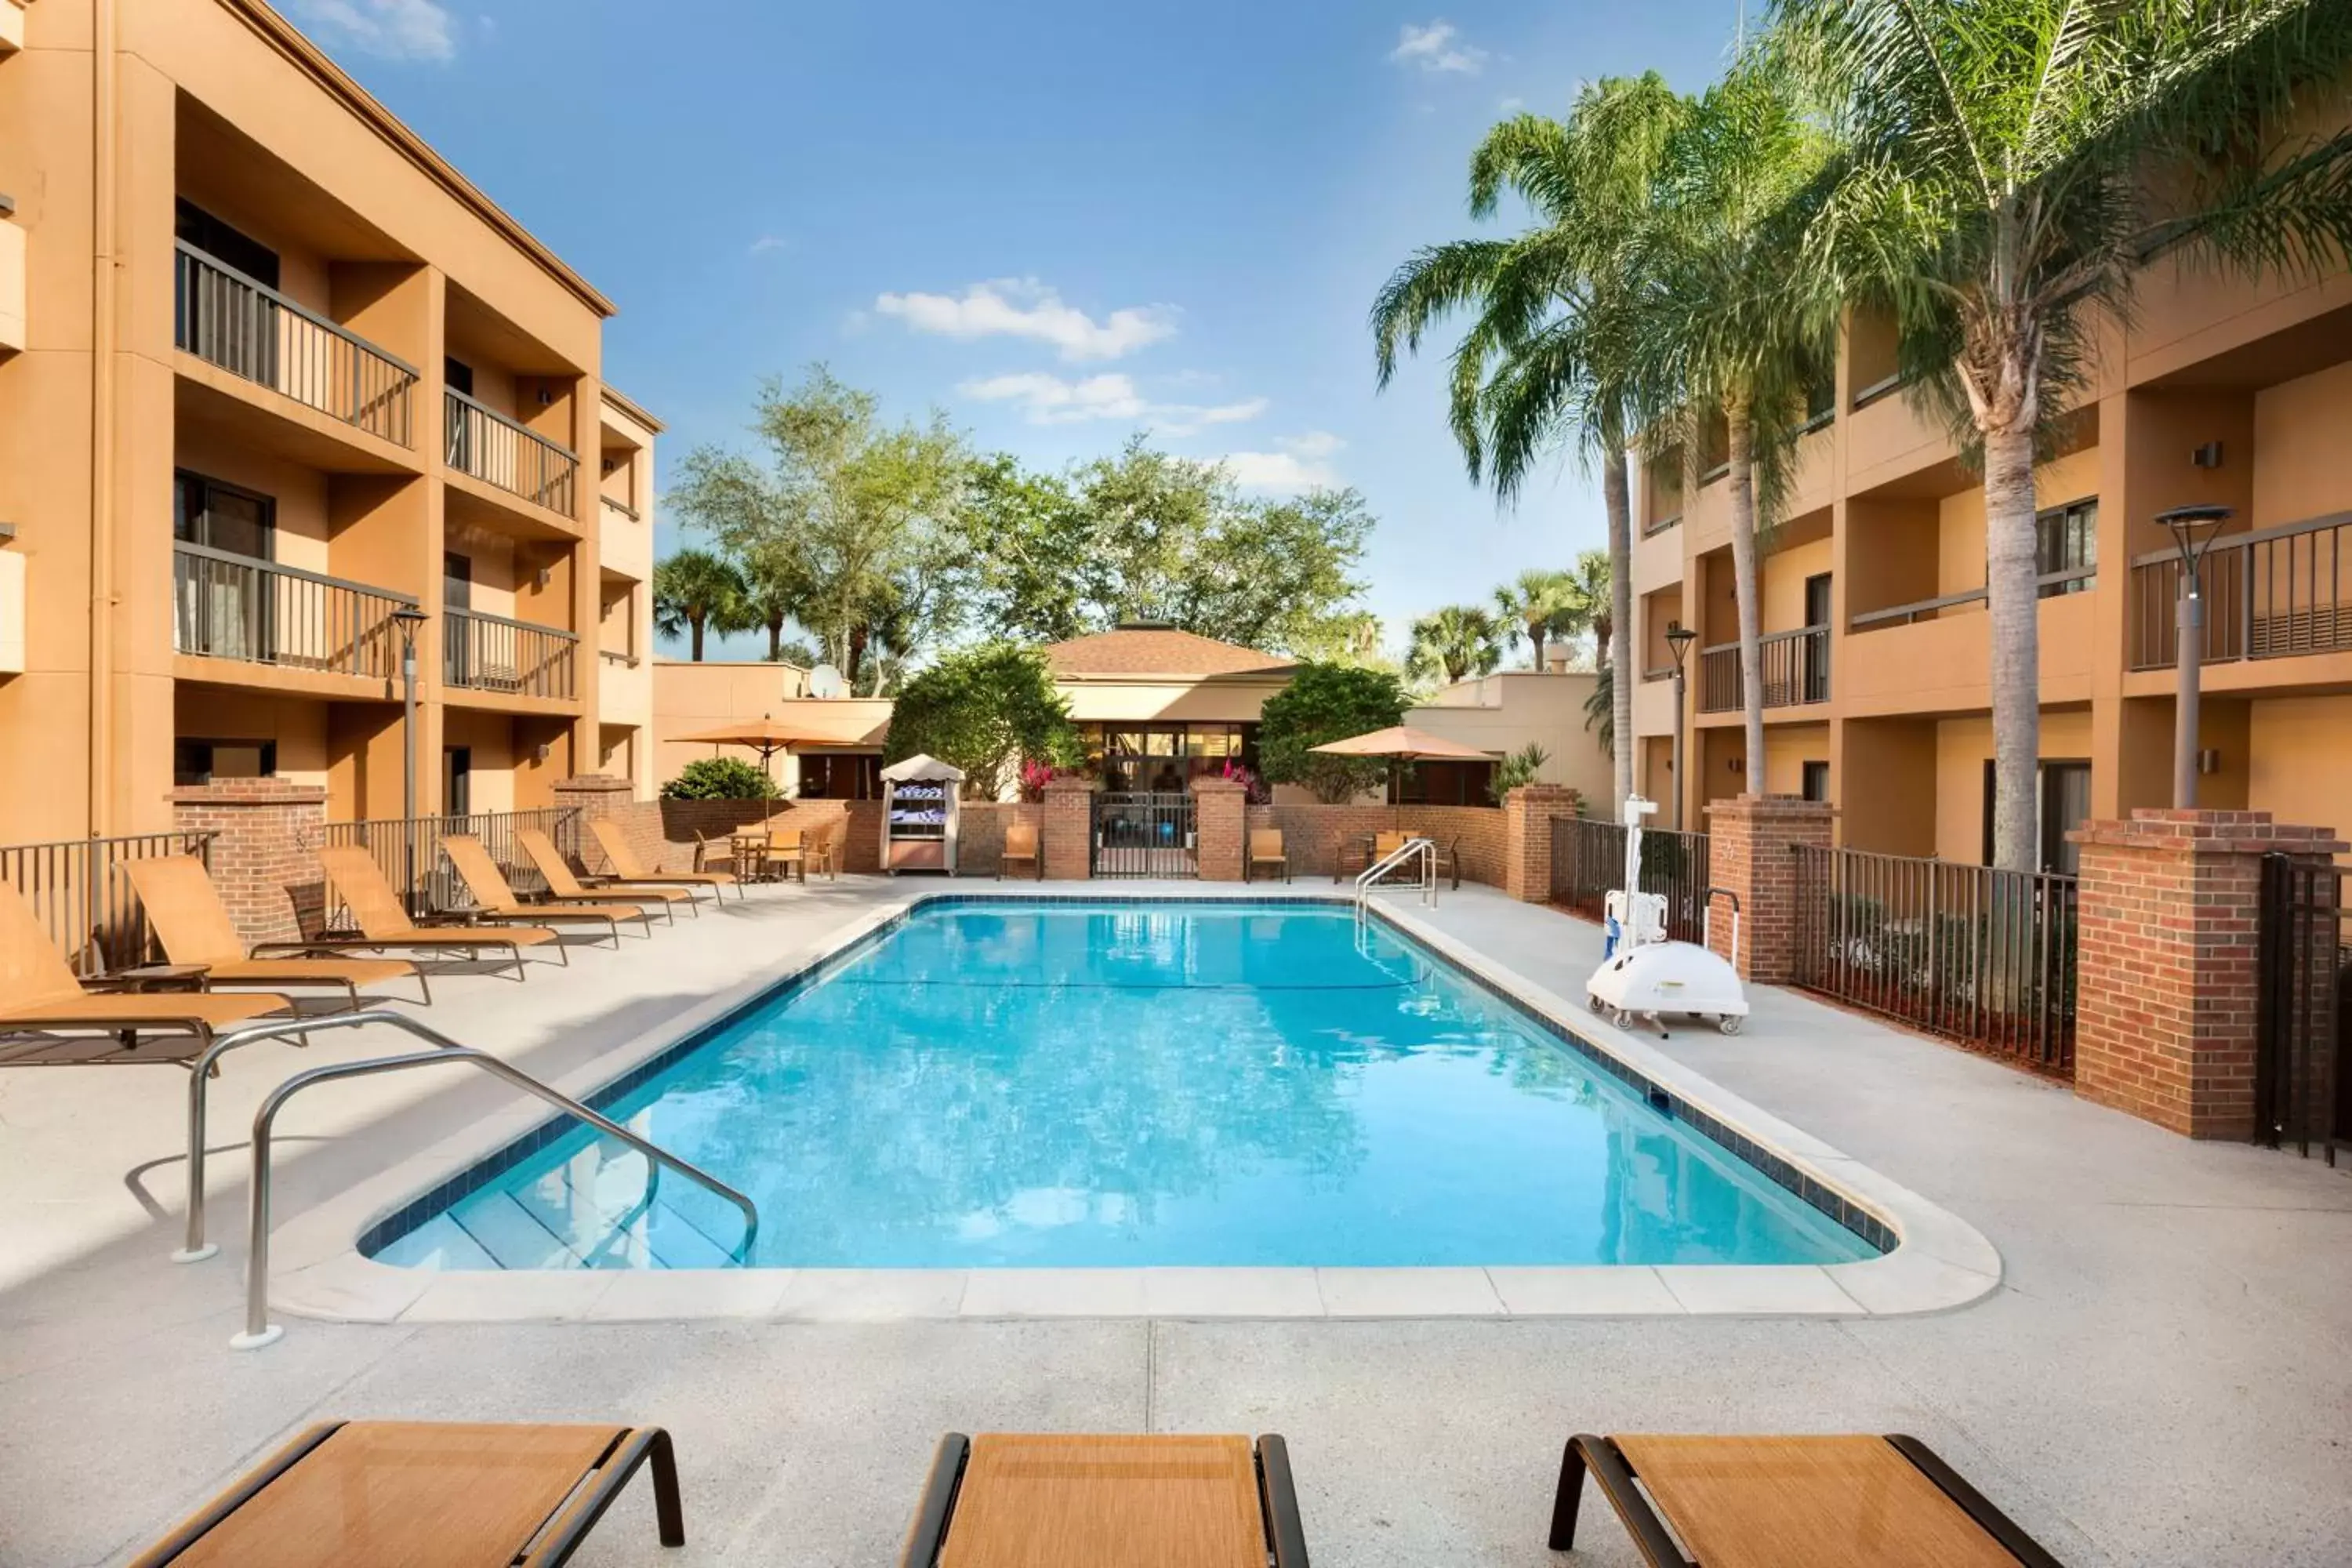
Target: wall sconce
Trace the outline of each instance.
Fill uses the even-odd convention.
[[[1745,759],[1740,757],[1735,757],[1728,760],[1727,764],[1727,771],[1737,775],[1744,775],[1745,770]]]
[[[541,742],[535,748],[535,759],[539,764],[546,764],[551,757],[551,743]]]
[[[544,590],[549,586],[551,577],[551,568],[544,564],[536,569],[534,575],[534,586],[541,590]]]
[[[2204,775],[2215,775],[2220,773],[2222,768],[2221,754],[2218,748],[2206,748],[2198,752],[2198,772]]]
[[[2193,448],[2191,456],[2192,465],[2201,469],[2217,469],[2222,466],[2223,447],[2220,441],[2211,441]]]
[[[553,401],[552,390],[543,384],[538,389],[537,401],[541,407],[551,406]]]

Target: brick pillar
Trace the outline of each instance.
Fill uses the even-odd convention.
[[[1508,790],[1503,805],[1505,833],[1504,888],[1511,898],[1530,902],[1547,902],[1551,895],[1553,825],[1557,819],[1572,818],[1578,814],[1579,797],[1575,791],[1563,785],[1537,784]]]
[[[246,944],[299,940],[321,923],[325,891],[315,852],[323,836],[327,790],[274,777],[218,780],[205,785],[176,788],[169,793],[176,831],[214,833],[207,858],[212,878]]]
[[[590,774],[558,779],[552,786],[555,808],[576,810],[581,826],[577,851],[583,868],[591,874],[609,874],[614,870],[586,824],[601,818],[621,821],[642,864],[660,868],[664,847],[657,808],[645,813],[635,812],[634,786],[628,779],[610,775]],[[638,817],[650,816],[650,831]]]
[[[2268,852],[2324,864],[2347,847],[2328,829],[2274,825],[2266,812],[2140,810],[2128,821],[2096,821],[2069,836],[2081,847],[2078,916],[2075,1089],[2080,1095],[2194,1138],[2245,1139],[2252,1134],[2260,863]]]
[[[1829,805],[1786,795],[1742,796],[1714,802],[1707,806],[1710,883],[1737,896],[1739,908],[1738,973],[1750,983],[1786,984],[1793,975],[1798,926],[1795,846],[1830,847],[1833,815]],[[1733,930],[1728,903],[1717,900],[1711,924],[1711,947],[1729,958]]]
[[[1055,880],[1090,879],[1093,825],[1092,804],[1096,784],[1091,779],[1072,775],[1056,777],[1045,783],[1043,795],[1041,847],[1044,878]]]
[[[1190,785],[1196,810],[1197,876],[1201,880],[1235,882],[1244,879],[1247,806],[1246,791],[1242,784],[1218,776],[1196,777]]]

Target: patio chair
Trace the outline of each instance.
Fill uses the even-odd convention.
[[[1286,883],[1290,880],[1290,869],[1281,830],[1273,828],[1249,829],[1244,881],[1253,880],[1257,867],[1264,865],[1278,868],[1282,880]]]
[[[210,1049],[217,1034],[268,1016],[292,1014],[292,1003],[282,995],[257,994],[216,994],[188,992],[157,994],[94,994],[87,992],[15,886],[0,881],[0,1036],[34,1034],[36,1038],[0,1046],[0,1067],[164,1062],[186,1067]],[[142,1048],[138,1037],[144,1031],[175,1037],[162,1048]]]
[[[1923,1444],[1906,1436],[1746,1436],[1578,1435],[1565,1446],[1549,1543],[1554,1551],[1572,1550],[1584,1478],[1589,1470],[1651,1568],[1751,1568],[1795,1562],[1820,1568],[2058,1568],[2057,1561]]]
[[[799,828],[772,828],[767,832],[760,852],[760,866],[762,875],[772,871],[778,880],[789,874],[796,874],[802,882],[805,883],[810,858],[804,831]]]
[[[553,930],[500,922],[493,916],[469,923],[426,927],[412,920],[394,888],[367,849],[355,846],[329,846],[317,851],[322,869],[350,911],[360,934],[352,938],[333,938],[309,945],[402,951],[478,959],[484,951],[504,950],[518,979],[528,978],[521,954],[522,949],[553,943],[562,963],[568,966],[568,956]]]
[[[1007,826],[1003,848],[1000,857],[998,875],[1002,880],[1006,865],[1026,863],[1034,868],[1034,879],[1042,880],[1042,858],[1038,827],[1033,824],[1013,823]]]
[[[477,914],[561,923],[604,923],[616,949],[620,921],[635,918],[650,936],[649,913],[640,906],[607,902],[523,904],[515,895],[501,868],[478,838],[467,835],[448,835],[442,839],[443,847],[475,902]]]
[[[831,824],[809,830],[805,847],[808,869],[824,875],[828,880],[837,880],[844,854],[845,833],[842,825]]]
[[[204,968],[203,985],[208,990],[222,984],[295,986],[338,985],[346,990],[346,1010],[358,1010],[361,986],[404,977],[416,977],[424,1003],[430,1005],[429,984],[415,964],[401,960],[303,956],[307,944],[296,942],[245,945],[202,860],[186,855],[129,860],[123,865],[149,922],[172,964]]]
[[[901,1558],[900,1568],[939,1568],[939,1564],[1018,1564],[1030,1568],[1306,1568],[1308,1561],[1286,1446],[1275,1436],[1118,1436],[950,1435],[943,1437]]]
[[[589,826],[612,868],[613,875],[602,879],[604,883],[625,885],[677,885],[690,889],[705,886],[712,889],[714,898],[722,897],[725,886],[738,886],[739,900],[745,895],[737,877],[728,873],[702,871],[667,873],[646,869],[616,822],[602,818],[590,821]]]
[[[570,1561],[640,1468],[651,1465],[658,1539],[666,1548],[684,1545],[683,1509],[671,1440],[663,1427],[361,1421],[314,1426],[225,1491],[132,1563],[131,1568],[306,1568],[368,1564],[491,1564],[549,1568]]]
[[[530,858],[555,898],[568,904],[603,903],[632,906],[653,904],[662,907],[673,921],[672,907],[682,902],[692,908],[695,901],[691,892],[677,888],[637,886],[624,889],[614,886],[587,887],[582,883],[561,851],[541,829],[519,827],[516,832],[517,844]]]

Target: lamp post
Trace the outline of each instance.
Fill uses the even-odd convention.
[[[2204,617],[2200,576],[2200,563],[2223,524],[2233,515],[2233,508],[2199,503],[2159,512],[2156,520],[2171,532],[2180,552],[2181,564],[2177,615],[2177,694],[2173,805],[2176,809],[2192,809],[2196,805],[2200,720],[2199,712]]]
[[[417,669],[415,647],[415,634],[429,617],[412,604],[395,610],[392,616],[402,640],[401,668],[404,693],[403,784],[404,897],[414,915],[415,890],[416,747],[415,741]]]
[[[1673,823],[1677,832],[1684,826],[1685,768],[1685,668],[1687,649],[1698,635],[1677,621],[1671,623],[1664,636],[1674,659],[1673,679],[1674,721],[1671,762],[1672,782],[1675,795]]]

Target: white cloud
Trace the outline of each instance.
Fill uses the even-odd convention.
[[[1107,420],[1148,425],[1160,434],[1174,437],[1194,434],[1202,426],[1244,422],[1260,416],[1270,405],[1263,396],[1215,406],[1157,402],[1144,396],[1129,375],[1114,372],[1069,380],[1047,373],[1016,373],[965,382],[957,390],[978,401],[1016,403],[1030,424],[1053,425]]]
[[[446,62],[456,57],[456,29],[449,11],[435,0],[289,0],[296,17],[329,44],[341,43],[365,53],[390,58]]]
[[[874,305],[877,313],[902,319],[911,330],[962,339],[1008,335],[1052,343],[1065,361],[1114,360],[1172,335],[1176,330],[1176,310],[1165,305],[1121,308],[1099,321],[1063,301],[1054,289],[1033,278],[986,281],[970,286],[960,298],[930,293],[882,293]]]
[[[749,254],[756,256],[789,249],[792,244],[791,240],[783,237],[772,234],[762,234],[751,242],[748,248]]]
[[[1515,95],[1505,97],[1499,100],[1496,106],[1497,112],[1507,115],[1515,115],[1524,110],[1527,106],[1526,100],[1520,97]]]
[[[1228,453],[1221,458],[1236,483],[1246,489],[1282,494],[1296,494],[1307,489],[1336,487],[1343,482],[1330,460],[1346,443],[1329,432],[1313,431],[1297,437],[1276,439],[1272,452],[1248,451]]]
[[[1407,23],[1400,28],[1400,41],[1388,58],[1393,62],[1433,73],[1478,74],[1490,56],[1487,51],[1461,40],[1458,29],[1451,23],[1439,18],[1421,26]]]

